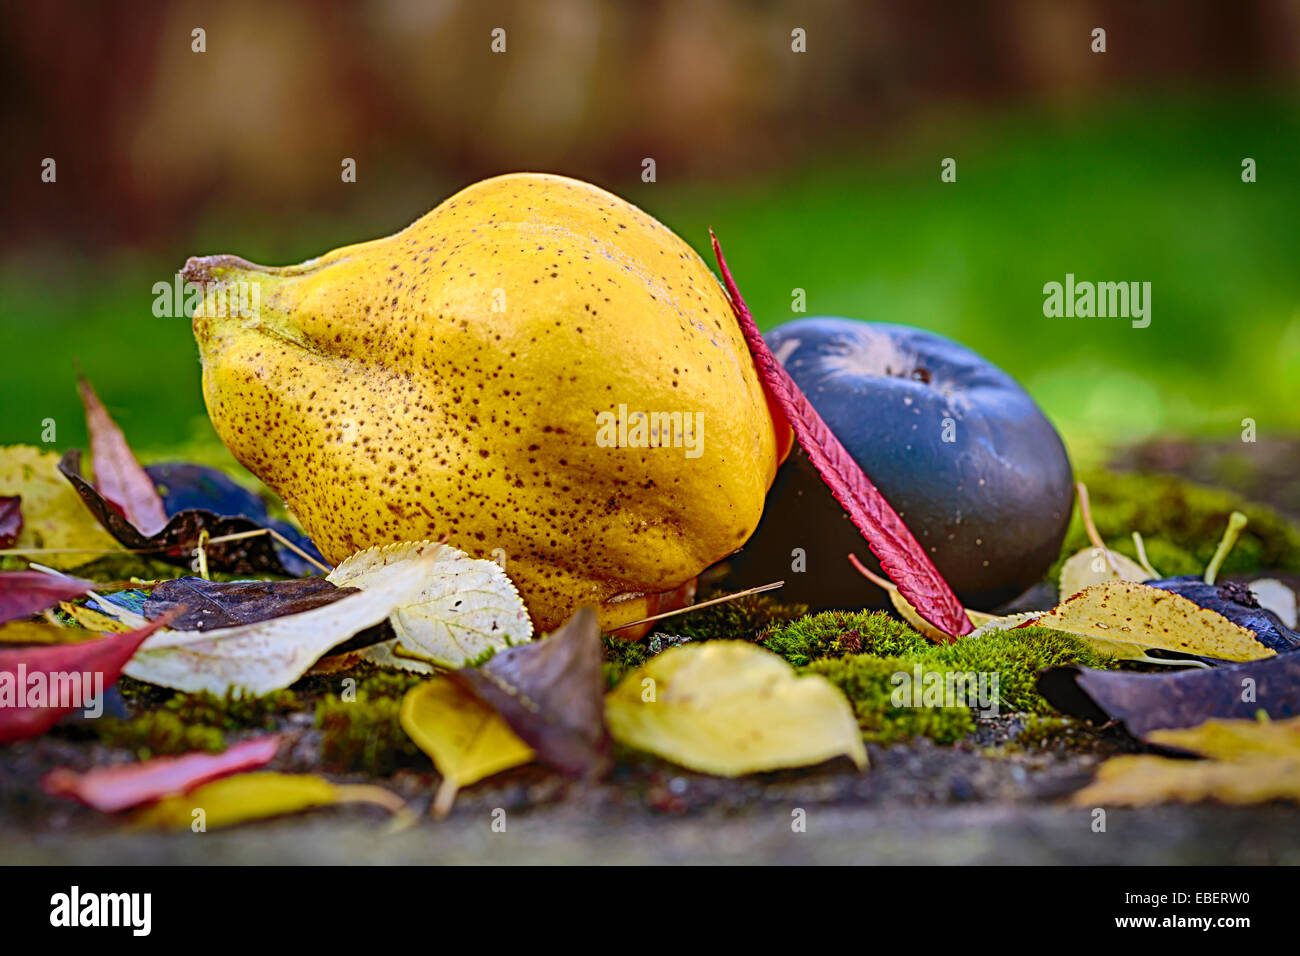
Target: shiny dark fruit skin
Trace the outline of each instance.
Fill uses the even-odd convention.
[[[1300,634],[1290,628],[1274,613],[1261,607],[1247,584],[1234,582],[1205,583],[1199,576],[1180,576],[1143,582],[1148,585],[1181,595],[1199,606],[1216,612],[1237,624],[1254,632],[1261,643],[1279,653],[1300,649]]]
[[[899,513],[966,606],[987,611],[1009,601],[1039,581],[1058,554],[1074,507],[1071,464],[1059,435],[1029,395],[1011,377],[974,352],[932,332],[908,326],[837,318],[808,318],[789,322],[767,333],[767,343],[851,455]],[[785,579],[780,599],[820,609],[887,606],[885,595],[853,569],[845,557],[851,551],[879,570],[865,543],[801,451],[795,450],[779,471],[757,531],[730,561],[729,586],[748,586]],[[793,571],[795,548],[806,552],[806,572]]]

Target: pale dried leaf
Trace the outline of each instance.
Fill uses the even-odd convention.
[[[151,638],[124,669],[133,678],[189,692],[205,690],[221,695],[234,688],[257,695],[290,686],[327,651],[362,630],[384,621],[395,609],[418,599],[434,571],[435,559],[432,554],[412,554],[403,560],[389,563],[369,577],[365,589],[309,611],[235,627],[197,631],[164,631]]]
[[[1063,564],[1059,578],[1059,596],[1063,600],[1091,586],[1103,584],[1118,580],[1140,582],[1150,580],[1151,576],[1142,566],[1118,552],[1108,550],[1104,551],[1098,547],[1088,547],[1074,554]]]
[[[336,585],[366,589],[377,574],[393,563],[409,560],[416,555],[431,557],[435,564],[422,592],[396,610],[389,619],[402,645],[438,664],[454,668],[479,660],[487,651],[503,649],[530,640],[533,628],[522,600],[502,568],[494,562],[471,557],[447,545],[424,541],[402,543],[361,551],[342,562],[327,578]]]

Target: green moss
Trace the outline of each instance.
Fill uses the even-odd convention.
[[[698,641],[717,639],[757,640],[763,632],[769,629],[804,617],[808,612],[807,605],[784,604],[766,594],[746,597],[701,609],[664,623],[672,633],[687,640]]]
[[[343,772],[363,772],[371,775],[386,776],[420,755],[420,751],[401,727],[399,717],[402,698],[409,689],[427,679],[422,676],[396,671],[370,669],[333,677],[335,691],[321,698],[315,709],[315,726],[322,731],[321,748],[322,759],[330,768]],[[356,680],[355,694],[338,692],[352,687],[341,682],[350,678]]]
[[[612,689],[622,678],[626,672],[640,666],[654,654],[649,643],[649,637],[634,641],[621,638],[616,635],[602,634],[604,659],[602,663],[602,675],[607,689]]]
[[[896,707],[891,701],[896,673],[912,673],[919,664],[923,673],[986,673],[998,676],[999,707],[1005,712],[1051,713],[1051,707],[1036,692],[1037,674],[1047,667],[1070,664],[1104,668],[1109,661],[1093,652],[1086,643],[1068,634],[1041,627],[1020,628],[1012,632],[994,632],[977,639],[962,639],[950,645],[934,645],[905,623],[882,611],[841,612],[831,611],[778,621],[756,631],[759,642],[803,671],[823,675],[843,690],[867,740],[885,745],[923,735],[941,743],[953,743],[974,731],[975,720],[970,708]],[[606,635],[604,677],[610,688],[629,670],[639,666],[669,644],[684,642],[679,636],[665,640],[664,634],[633,643]]]
[[[604,653],[602,672],[607,688],[613,688],[626,672],[637,667],[669,646],[695,641],[726,639],[758,640],[768,631],[801,619],[807,614],[807,606],[797,604],[783,604],[766,595],[752,595],[665,620],[662,625],[672,633],[658,631],[639,640],[628,640],[615,634],[602,634]]]
[[[238,694],[230,690],[222,697],[209,692],[177,693],[163,704],[164,709],[176,714],[186,724],[206,726],[227,730],[254,729],[273,729],[277,715],[298,710],[301,705],[296,695],[291,690],[282,690],[259,696]]]
[[[219,751],[225,748],[225,732],[274,729],[278,715],[299,709],[301,705],[294,692],[283,690],[260,696],[243,696],[229,692],[223,697],[208,692],[180,693],[123,677],[114,685],[123,700],[136,715],[129,718],[105,718],[87,723],[104,745],[129,749],[143,759],[151,756],[182,753],[196,750]]]
[[[916,653],[933,645],[908,625],[881,611],[862,611],[854,612],[831,611],[810,615],[773,627],[762,635],[762,644],[797,667],[802,667],[815,660],[862,653],[883,657]]]
[[[892,677],[899,673],[913,674],[919,665],[922,676],[930,673],[997,674],[999,707],[1004,712],[1054,713],[1050,705],[1036,692],[1037,673],[1048,667],[1072,664],[1094,667],[1106,667],[1109,661],[1095,653],[1086,643],[1070,635],[1042,627],[1029,627],[958,641],[950,645],[921,644],[882,656],[870,653],[825,655],[803,668],[804,672],[823,675],[845,693],[867,740],[886,745],[924,735],[940,743],[952,743],[975,729],[971,708],[964,706],[952,708],[894,706],[891,699],[895,686]]]
[[[959,640],[950,645],[932,646],[914,656],[943,670],[998,674],[1001,710],[1053,713],[1054,709],[1036,692],[1037,675],[1046,668],[1071,664],[1096,668],[1109,666],[1110,659],[1098,654],[1083,640],[1051,628],[1034,626],[1005,631],[994,631],[977,638]]]
[[[1159,538],[1147,540],[1144,535],[1143,543],[1149,561],[1153,568],[1163,576],[1170,577],[1185,575],[1201,575],[1204,570],[1204,564],[1192,553],[1165,539]],[[1112,550],[1118,551],[1133,559],[1137,559],[1136,548],[1130,536],[1128,544],[1121,547],[1121,543],[1117,538],[1108,543]]]
[[[1213,555],[1233,509],[1246,513],[1249,523],[1223,567],[1223,573],[1247,573],[1269,568],[1300,572],[1300,528],[1269,507],[1249,501],[1236,493],[1197,484],[1170,475],[1106,472],[1101,470],[1082,477],[1089,490],[1093,519],[1108,547],[1136,559],[1131,533],[1136,530],[1142,535],[1152,565],[1164,576],[1201,573]],[[1090,544],[1076,509],[1058,561],[1048,574],[1055,583],[1062,560]]]
[[[179,754],[194,751],[218,752],[226,748],[223,731],[214,727],[189,724],[175,712],[163,709],[148,712],[130,719],[105,718],[85,723],[91,724],[100,741],[107,746],[131,750],[139,759],[147,759],[154,756]]]
[[[1021,729],[1007,749],[1011,751],[1026,750],[1039,750],[1066,747],[1085,746],[1095,739],[1095,733],[1081,722],[1073,718],[1058,715],[1038,714],[1027,714],[1021,720]]]
[[[351,701],[335,698],[326,698],[318,703],[315,714],[315,726],[322,731],[321,754],[323,761],[333,769],[345,772],[356,771],[378,776],[388,776],[407,758],[415,757],[420,752],[401,727],[399,719],[401,698],[373,697],[358,691],[357,700]]]
[[[957,742],[975,729],[971,708],[895,707],[890,700],[894,689],[893,675],[902,672],[912,674],[917,661],[913,658],[872,656],[866,653],[839,658],[828,658],[813,662],[806,671],[826,678],[842,690],[850,703],[865,740],[884,745],[907,741],[922,735],[942,744]],[[922,664],[922,674],[936,669]]]

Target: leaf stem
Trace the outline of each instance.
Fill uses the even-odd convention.
[[[1214,584],[1224,561],[1236,543],[1242,530],[1247,526],[1248,519],[1241,511],[1234,511],[1230,514],[1227,526],[1214,555],[1205,570],[1203,579],[1206,584]]]

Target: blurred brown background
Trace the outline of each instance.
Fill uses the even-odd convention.
[[[655,156],[661,176],[743,179],[846,144],[884,145],[931,116],[992,102],[1052,100],[1063,108],[1116,86],[1259,81],[1292,85],[1300,76],[1300,4],[1292,2],[1136,2],[869,0],[644,2],[423,0],[171,3],[146,0],[130,4],[11,3],[6,6],[0,54],[4,96],[0,110],[6,215],[3,248],[49,239],[90,252],[111,246],[168,244],[189,235],[197,217],[235,218],[254,203],[267,217],[346,214],[356,195],[338,187],[341,158],[356,158],[361,180],[386,185],[364,196],[370,219],[402,219],[447,190],[490,171],[548,168],[615,186],[638,178],[642,157]],[[43,156],[57,157],[61,189],[42,191],[37,172]],[[1109,56],[1092,56],[1086,38],[1099,23],[1108,29]],[[793,27],[807,30],[809,55],[789,55]],[[508,56],[490,52],[490,30],[506,28]],[[207,53],[191,52],[191,30],[205,29]]]

